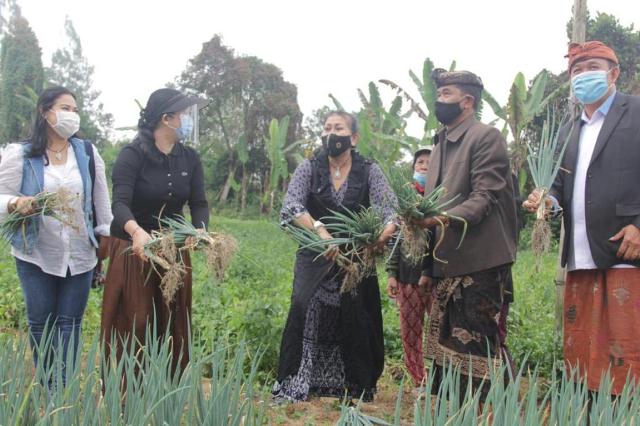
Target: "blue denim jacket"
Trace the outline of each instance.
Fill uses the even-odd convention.
[[[83,206],[85,224],[90,241],[96,248],[98,245],[93,229],[93,214],[91,190],[92,184],[89,169],[89,157],[86,152],[83,140],[76,138],[71,138],[70,142],[75,154],[76,159],[82,180],[84,189]],[[44,190],[44,157],[28,157],[28,153],[31,149],[31,143],[26,143],[23,149],[24,155],[23,174],[20,192],[22,196],[34,196]],[[37,217],[27,221],[25,229],[15,233],[11,239],[11,243],[13,247],[30,255],[38,238],[39,229],[41,218]]]

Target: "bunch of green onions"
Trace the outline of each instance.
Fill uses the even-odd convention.
[[[391,188],[395,194],[397,199],[397,206],[396,211],[398,215],[406,221],[419,220],[424,218],[424,214],[418,209],[423,197],[417,192],[413,183],[413,179],[409,174],[407,169],[401,168],[391,168],[386,174]]]
[[[153,268],[161,277],[160,286],[167,304],[172,301],[177,291],[183,284],[183,278],[187,268],[182,253],[187,250],[195,250],[202,251],[207,259],[207,264],[211,271],[219,280],[223,279],[224,275],[230,264],[237,247],[237,241],[230,235],[217,232],[208,232],[203,229],[199,229],[194,226],[183,217],[167,217],[159,219],[160,229],[152,231],[150,240],[144,245],[144,254],[149,260]],[[158,267],[164,269],[163,273],[159,272]],[[131,247],[126,251],[131,252]]]
[[[332,234],[346,236],[349,240],[350,250],[347,255],[358,258],[362,261],[366,260],[369,262],[364,262],[366,266],[371,266],[370,259],[366,259],[362,256],[377,243],[384,229],[383,217],[380,211],[372,207],[368,207],[356,213],[346,209],[346,213],[332,212],[332,215],[321,219],[327,222],[326,228]]]
[[[26,232],[26,226],[29,220],[36,219],[44,216],[48,216],[56,219],[78,231],[79,227],[74,221],[75,211],[71,206],[74,197],[78,197],[63,188],[53,192],[42,192],[34,196],[31,202],[33,212],[25,215],[16,209],[7,216],[0,224],[0,236],[9,241],[18,231],[24,235]]]
[[[379,254],[375,246],[383,232],[384,226],[382,214],[376,208],[370,207],[355,213],[347,209],[344,213],[332,211],[330,216],[321,218],[327,230],[334,238],[323,240],[316,232],[292,225],[286,227],[288,234],[299,244],[301,249],[307,249],[318,254],[318,257],[327,255],[334,250],[338,250],[335,260],[336,264],[346,272],[341,285],[341,292],[348,292],[354,290],[360,281],[374,271],[376,260]]]
[[[413,184],[411,176],[403,169],[391,168],[387,173],[388,181],[398,200],[396,211],[401,220],[400,237],[396,242],[403,241],[403,251],[410,262],[415,265],[428,254],[430,239],[429,231],[422,228],[415,223],[428,218],[435,218],[442,232],[432,251],[433,258],[445,263],[447,262],[437,258],[436,252],[444,238],[446,226],[438,217],[444,217],[461,222],[463,226],[463,231],[458,246],[460,246],[466,234],[467,224],[464,219],[447,213],[446,208],[458,198],[458,195],[446,201],[442,201],[447,193],[446,188],[441,185],[435,188],[430,194],[423,196],[417,192]]]
[[[532,232],[532,249],[538,260],[538,268],[541,255],[549,251],[551,244],[551,230],[546,216],[546,203],[551,188],[560,169],[563,156],[567,144],[559,141],[560,126],[556,126],[555,115],[548,111],[547,118],[544,123],[539,144],[535,147],[528,143],[528,150],[529,154],[527,159],[533,181],[540,196],[540,203],[536,213],[536,219]]]

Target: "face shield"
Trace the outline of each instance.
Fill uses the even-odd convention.
[[[176,130],[181,141],[187,144],[194,146],[198,146],[199,124],[199,104],[194,104],[179,112],[180,125]]]
[[[162,111],[163,114],[170,114],[172,118],[168,126],[176,132],[179,141],[194,146],[198,145],[199,133],[199,110],[208,105],[206,100],[195,97],[186,96],[180,92],[169,89],[161,89],[173,96],[168,99],[163,101],[156,109]],[[153,116],[152,112],[148,113]]]

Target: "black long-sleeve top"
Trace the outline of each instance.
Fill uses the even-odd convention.
[[[417,285],[422,274],[423,268],[423,260],[421,259],[414,264],[408,257],[405,252],[403,245],[404,239],[397,232],[391,240],[390,240],[388,245],[391,250],[391,255],[390,255],[386,265],[386,271],[389,277],[393,277],[397,279],[399,283],[404,284]],[[400,237],[400,241],[396,240]]]
[[[163,154],[153,143],[139,141],[135,141],[121,149],[112,172],[113,194],[112,210],[114,218],[111,227],[111,236],[127,240],[131,238],[124,230],[124,225],[133,218],[147,232],[159,229],[158,216],[167,217],[183,216],[183,206],[188,203],[194,227],[208,227],[209,211],[205,193],[203,170],[199,156],[195,150],[180,143],[176,144],[168,155]]]
[[[403,239],[398,231],[389,242],[392,251],[386,266],[386,270],[389,277],[393,277],[397,279],[399,283],[406,284],[418,284],[420,278],[424,270],[426,257],[431,257],[431,255],[426,256],[419,260],[414,264],[407,256],[403,247]],[[424,188],[418,184],[414,182],[414,186],[420,195],[424,196]],[[425,276],[429,272],[425,272]]]

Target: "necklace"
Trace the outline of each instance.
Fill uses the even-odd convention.
[[[348,157],[341,163],[343,164],[336,165],[338,164],[333,164],[329,158],[329,161],[330,165],[334,167],[335,170],[333,174],[335,178],[341,179],[342,175],[340,171],[341,167],[343,167],[350,159],[350,157]]]
[[[47,151],[53,152],[54,154],[54,158],[59,161],[63,160],[62,159],[62,153],[68,148],[69,144],[67,143],[64,147],[57,151],[47,147]]]

